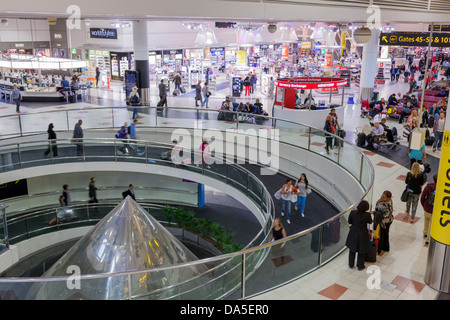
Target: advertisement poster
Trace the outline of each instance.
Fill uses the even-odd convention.
[[[283,58],[287,58],[289,55],[289,47],[287,46],[283,46],[282,49],[282,56]]]
[[[246,51],[244,50],[239,50],[235,53],[237,53],[237,64],[242,65],[246,65]]]

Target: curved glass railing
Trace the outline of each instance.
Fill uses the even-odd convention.
[[[246,299],[282,285],[315,270],[345,249],[345,240],[348,230],[347,215],[352,208],[364,198],[371,202],[374,173],[372,165],[365,155],[350,144],[344,142],[344,148],[335,149],[330,155],[325,154],[323,148],[325,137],[324,131],[291,122],[262,116],[256,123],[241,123],[234,121],[220,121],[208,119],[217,119],[218,110],[197,110],[177,109],[175,114],[165,110],[166,117],[159,115],[156,109],[148,108],[150,114],[141,116],[139,128],[158,129],[158,134],[162,133],[167,142],[170,131],[166,128],[184,128],[219,129],[224,132],[234,131],[242,129],[244,134],[254,134],[250,129],[259,130],[278,129],[273,136],[291,150],[307,151],[346,170],[360,187],[362,192],[351,195],[342,195],[348,204],[341,212],[327,219],[320,224],[276,242],[269,243],[246,249],[240,252],[178,265],[114,274],[85,275],[81,277],[81,286],[90,292],[100,287],[105,280],[119,282],[128,288],[127,295],[122,299]],[[88,146],[92,143],[99,146],[90,150],[85,146],[83,155],[79,158],[85,161],[132,161],[148,163],[149,155],[155,144],[142,141],[136,141],[145,151],[143,155],[127,157],[119,155],[116,151],[121,145],[122,141],[114,141],[114,149],[110,139],[87,139],[83,140]],[[58,154],[60,148],[70,150],[71,156],[60,155],[52,158],[42,159],[41,153],[37,157],[21,155],[24,159],[15,158],[7,165],[0,168],[5,171],[41,165],[70,162],[74,155],[74,146],[68,141],[58,142]],[[194,265],[210,271],[200,274],[194,279],[169,287],[161,286],[161,279],[168,276],[171,270],[188,270]],[[52,282],[57,286],[66,287],[67,277],[52,278],[0,279],[0,291],[11,289],[20,284],[29,288],[35,283]],[[240,181],[235,185],[245,191],[248,183],[242,176],[238,166],[231,169],[213,173],[202,165],[198,167],[189,164],[186,169],[205,174],[213,174],[226,180],[233,176],[233,181]],[[122,125],[125,120],[129,122],[130,112],[125,108],[100,108],[104,111],[108,110],[118,120],[120,112],[123,119],[104,124],[106,129]],[[16,154],[31,151],[33,143],[42,151],[45,143],[41,142],[15,143]],[[292,153],[283,158],[283,153],[280,149],[281,161],[292,163],[302,170],[309,167]],[[325,171],[313,173],[317,182],[334,183],[339,190],[339,181],[332,182]],[[70,118],[66,115],[72,111],[64,110],[66,123],[77,121],[77,116]],[[280,164],[280,172],[294,177],[297,172],[291,173]],[[155,164],[171,165],[154,156]],[[105,149],[105,143],[114,153],[108,154],[99,151]],[[266,208],[271,199],[263,198],[262,207]],[[13,145],[1,146],[0,153],[5,149],[12,149]],[[84,129],[101,128],[91,125],[84,126],[85,120],[83,124]],[[261,190],[256,188],[250,193],[257,196]],[[336,201],[335,196],[329,195],[329,201]],[[265,260],[260,259],[261,255],[270,255]],[[343,140],[333,137],[339,142]]]

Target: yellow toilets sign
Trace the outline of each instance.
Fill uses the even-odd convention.
[[[443,244],[450,246],[450,121],[446,121],[444,133],[440,163],[439,167],[434,206],[433,210],[431,230],[430,234],[433,239]]]

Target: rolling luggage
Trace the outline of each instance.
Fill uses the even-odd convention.
[[[357,134],[357,146],[362,148],[362,146],[363,148],[366,142],[366,134],[365,134],[361,132]]]
[[[173,95],[176,96],[180,94],[180,93],[179,89],[175,89],[173,92]]]
[[[180,86],[180,92],[183,94],[187,93],[186,92],[185,88],[182,86]]]

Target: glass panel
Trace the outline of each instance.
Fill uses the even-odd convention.
[[[322,263],[325,263],[344,248],[349,229],[349,225],[346,217],[341,216],[333,221],[323,226],[322,247]]]
[[[51,155],[45,155],[44,152],[48,149],[49,145],[47,142],[37,142],[35,143],[28,143],[20,144],[20,148],[22,164],[23,168],[25,168],[43,165],[47,165],[52,164],[52,160]]]
[[[309,127],[304,126],[286,121],[280,120],[276,120],[276,129],[278,130],[279,136],[280,141],[306,149],[308,148],[309,131]]]
[[[3,139],[8,138],[10,138],[16,136],[20,136],[21,130],[20,132],[20,128],[19,117],[16,115],[12,116],[4,116],[0,117],[0,126],[2,129],[0,135]]]
[[[335,161],[337,160],[337,155],[334,155],[333,150],[330,150],[330,154],[328,156],[325,149],[326,145],[326,139],[329,139],[330,143],[332,143],[332,137],[326,137],[324,132],[320,130],[315,129],[311,129],[311,136],[310,149],[312,152],[320,154],[325,156]]]
[[[68,127],[67,114],[65,110],[60,110],[56,111],[51,111],[35,113],[20,114],[21,126],[23,134],[27,134],[39,132],[47,132],[49,123],[53,123],[55,132],[60,131],[65,131],[73,129],[73,128]],[[54,108],[59,108],[58,106]]]
[[[13,144],[13,145],[4,146],[0,146],[0,172],[5,172],[20,169],[20,159],[17,145]]]
[[[58,140],[56,147],[57,156],[53,153],[53,164],[64,163],[68,163],[83,160],[82,156],[76,156],[78,151],[82,154],[84,149],[82,144],[71,143],[70,139],[66,140]]]
[[[286,283],[312,270],[318,266],[319,257],[318,254],[318,235],[313,233],[286,242],[285,246],[281,248],[281,244],[276,244],[249,255],[246,258],[246,278],[247,276],[245,291],[247,297],[258,294],[264,291],[273,289]]]
[[[358,149],[351,146],[352,145],[347,145],[339,150],[339,164],[346,169],[359,181],[360,177],[361,163],[362,154],[361,153]]]
[[[115,161],[116,157],[114,153],[115,149],[114,149],[117,142],[117,146],[122,146],[118,140],[114,139],[96,140],[84,139],[84,153],[86,161]],[[116,153],[119,154],[120,152]]]
[[[247,192],[247,175],[246,171],[245,171],[239,167],[234,165],[228,165],[228,184],[232,185],[233,186],[242,192],[246,194]]]

